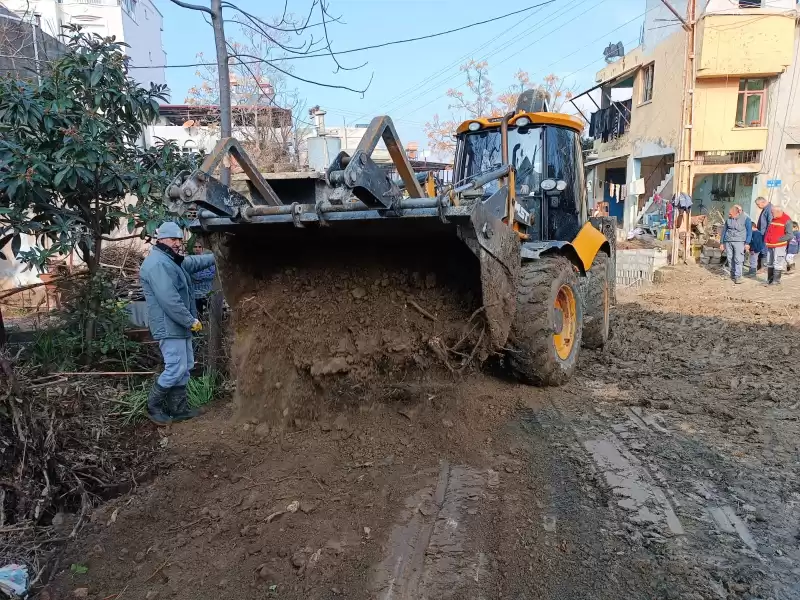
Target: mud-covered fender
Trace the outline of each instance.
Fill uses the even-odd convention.
[[[598,252],[603,251],[611,257],[611,246],[605,235],[588,221],[581,229],[571,244],[583,267],[584,272],[589,270]]]
[[[521,257],[523,261],[537,260],[545,256],[549,256],[554,254],[566,257],[575,267],[579,271],[581,276],[586,276],[586,271],[583,262],[575,247],[570,242],[564,241],[549,241],[545,242],[527,242],[522,244],[521,253]]]

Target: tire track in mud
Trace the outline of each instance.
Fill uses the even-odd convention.
[[[610,403],[591,385],[579,394],[582,398],[591,397],[595,403],[593,414],[578,414],[567,396],[552,401],[556,409],[567,418],[589,457],[586,467],[593,474],[596,484],[612,494],[616,505],[624,511],[620,517],[635,527],[630,533],[632,542],[659,551],[673,579],[678,575],[684,576],[690,598],[727,599],[769,597],[790,600],[800,599],[800,570],[789,556],[798,555],[797,548],[787,547],[786,525],[797,528],[798,518],[788,519],[786,513],[797,501],[786,503],[771,515],[774,527],[768,526],[766,516],[755,508],[756,498],[744,491],[761,475],[744,472],[703,442],[702,436],[689,437],[668,417],[658,411]],[[761,501],[772,495],[765,488]]]
[[[373,588],[376,598],[383,600],[413,600],[425,598],[455,598],[464,593],[475,593],[474,598],[481,598],[478,591],[482,584],[486,561],[485,555],[470,550],[467,529],[464,518],[468,505],[482,498],[488,483],[487,475],[470,467],[452,466],[446,461],[442,461],[435,489],[425,488],[407,499],[403,522],[395,526],[390,537],[388,556],[377,569]]]

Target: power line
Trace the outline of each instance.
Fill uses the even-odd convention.
[[[529,31],[529,34],[542,28],[552,21],[556,18],[561,17],[581,5],[574,5],[566,8],[560,14],[552,16],[549,20],[542,21],[538,26]],[[538,37],[530,44],[526,47],[529,47],[543,40],[574,21],[566,21],[557,27],[550,30],[544,36]],[[511,46],[520,40],[512,40],[512,41],[483,56],[481,60],[486,60]],[[404,116],[418,110],[425,108],[440,98],[444,96],[440,94],[421,106],[408,110],[401,115]],[[587,13],[608,0],[602,0],[596,3],[583,14]],[[427,92],[418,95],[408,102],[412,103],[416,100],[426,96]],[[441,83],[444,83],[455,78],[460,74],[456,73]],[[512,54],[498,64],[505,62],[517,54]],[[456,89],[462,88],[467,84],[460,84]]]
[[[411,86],[405,89],[387,103],[382,104],[371,113],[359,113],[358,118],[364,117],[370,114],[383,114],[394,109],[395,106],[401,104],[404,98],[414,93],[419,93],[421,88],[428,87],[428,84],[439,78],[439,76],[445,74],[453,68],[461,65],[463,61],[478,52],[498,41],[499,39],[512,33],[514,29],[524,24],[527,20],[533,18],[540,11],[538,10],[530,14],[519,20],[513,25],[500,34],[497,38],[491,39],[466,53],[454,61],[450,63]]]
[[[417,94],[410,100],[405,103],[407,104],[412,103],[424,97],[433,92],[439,94],[430,101],[413,110],[419,110],[428,106],[439,98],[443,97],[437,88],[455,79],[459,76],[460,72],[456,72],[451,75],[441,80],[434,86]],[[526,34],[529,35],[546,26],[557,19],[565,15],[571,10],[581,5],[575,3],[584,3],[588,0],[572,0],[558,12],[550,14],[547,18],[539,22],[538,25],[527,31]],[[479,59],[479,61],[485,61],[510,47],[521,40],[517,38],[503,43],[484,54]],[[556,28],[542,38],[560,29],[568,23],[563,23],[560,27]],[[465,84],[461,84],[454,89],[462,88]],[[410,114],[411,111],[407,110],[403,115]]]
[[[460,27],[422,36],[397,40],[356,48],[340,51],[334,51],[286,57],[277,60],[294,60],[347,54],[380,48],[430,39],[454,33],[507,18],[554,2],[557,0],[546,0],[546,1],[515,11],[498,16],[493,18],[471,23]],[[132,66],[128,68],[189,68],[201,66],[215,66],[216,63],[203,62],[172,65],[162,65]],[[266,61],[260,60],[247,62],[252,64]]]

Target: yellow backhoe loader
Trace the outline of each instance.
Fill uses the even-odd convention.
[[[614,219],[589,219],[580,138],[583,125],[576,117],[547,111],[547,99],[535,91],[521,93],[516,110],[502,117],[469,119],[457,129],[453,183],[434,189],[431,179],[420,181],[405,153],[389,116],[374,117],[353,156],[341,151],[324,173],[291,174],[264,179],[235,139],[223,139],[195,172],[181,174],[167,190],[167,200],[178,213],[194,206],[201,230],[270,240],[328,238],[334,243],[337,235],[406,236],[458,237],[478,259],[482,302],[491,349],[504,354],[510,369],[523,381],[540,385],[560,385],[573,374],[580,347],[602,348],[609,336],[609,311],[614,299]],[[235,191],[212,176],[216,168],[228,153],[238,162],[247,177],[248,194]],[[399,182],[371,158],[381,139],[390,153]]]

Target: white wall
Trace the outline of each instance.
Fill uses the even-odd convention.
[[[41,15],[42,30],[56,37],[62,34],[61,26],[72,23],[80,25],[88,32],[92,32],[104,36],[115,36],[117,40],[123,41],[131,46],[125,50],[134,66],[163,65],[167,62],[162,43],[162,33],[163,19],[151,0],[138,0],[134,2],[127,0],[64,0],[60,2],[53,0],[1,0],[9,9],[18,13],[33,12]],[[167,83],[164,68],[151,69],[132,69],[130,73],[134,80],[143,85],[147,85],[151,82],[159,84]],[[128,6],[133,7],[136,11],[129,15],[126,10]]]
[[[163,49],[162,42],[163,17],[150,0],[138,0],[134,5],[136,11],[132,14],[122,10],[122,25],[124,32],[124,41],[130,45],[127,52],[131,59],[131,66],[147,66],[151,65],[155,68],[139,69],[131,69],[130,73],[137,82],[143,85],[153,84],[166,84],[166,73],[163,67],[166,63],[166,54]]]
[[[800,61],[796,60],[771,86],[767,106],[767,125],[769,129],[766,149],[763,154],[762,169],[755,187],[753,200],[759,195],[763,195],[775,203],[783,205],[795,221],[800,217],[800,146],[800,104],[797,100],[798,88],[800,84]],[[800,27],[795,27],[794,58],[800,56]],[[768,179],[781,179],[780,188],[765,188]],[[753,203],[751,211],[757,213]]]
[[[190,149],[194,151],[204,150],[209,153],[214,147],[219,139],[219,128],[196,127],[186,128],[181,126],[165,125],[150,125],[145,132],[145,145],[150,146],[155,145],[158,138],[175,141],[179,147]]]

